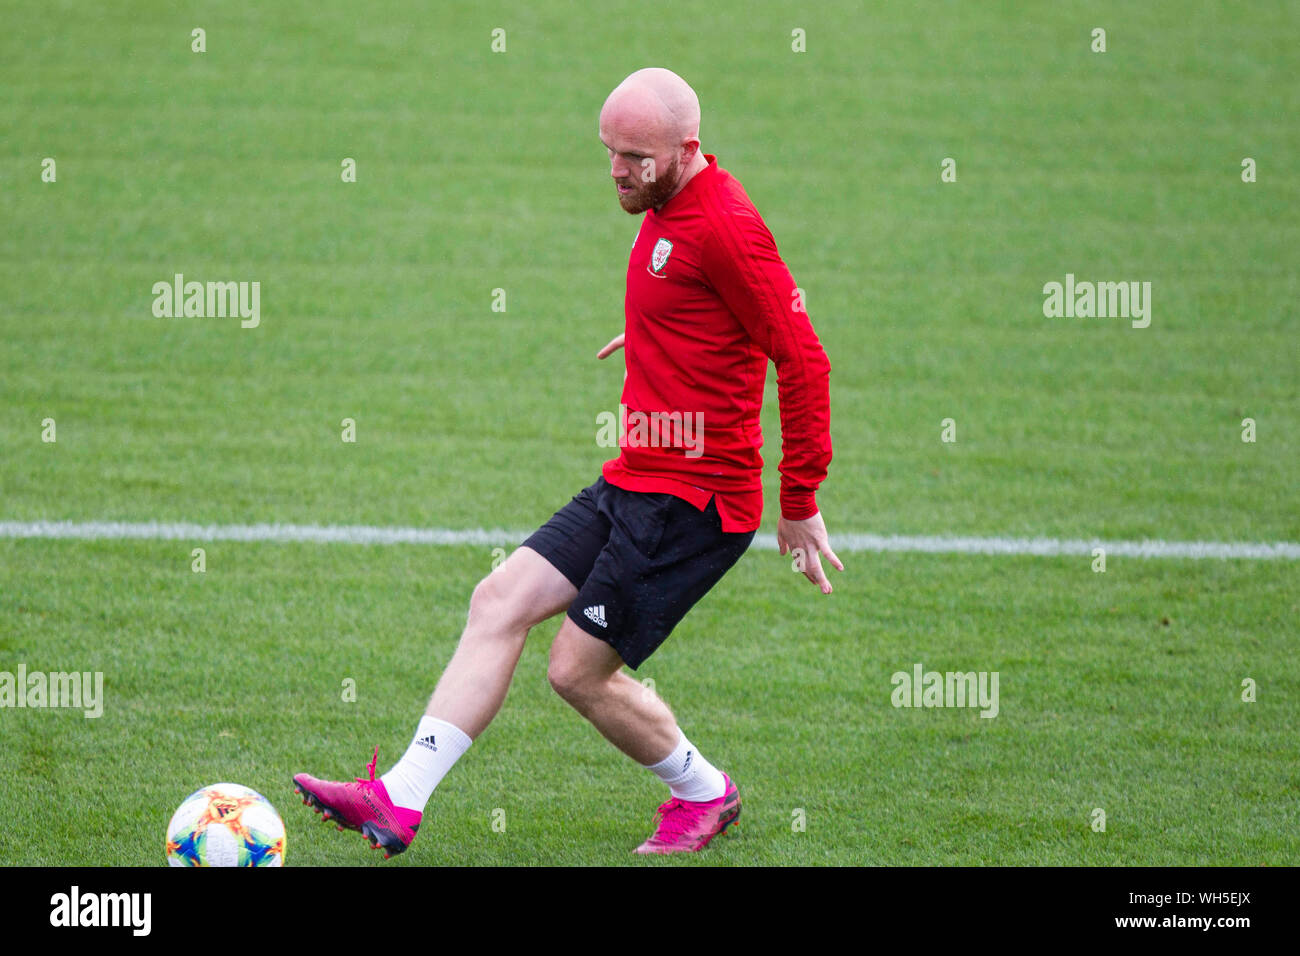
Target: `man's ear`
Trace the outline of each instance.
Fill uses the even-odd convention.
[[[682,143],[681,147],[682,153],[682,167],[688,166],[693,160],[701,145],[699,138],[690,138]]]

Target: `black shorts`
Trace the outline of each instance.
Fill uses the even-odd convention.
[[[737,561],[751,543],[755,532],[723,533],[720,517],[712,499],[703,512],[673,494],[624,491],[601,478],[578,494],[522,544],[540,553],[579,590],[567,613],[570,619],[587,633],[610,644],[629,667],[636,669],[653,653],[685,615]]]

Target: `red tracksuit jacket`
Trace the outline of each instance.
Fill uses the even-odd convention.
[[[715,497],[724,532],[751,531],[760,527],[763,506],[760,414],[768,359],[776,364],[782,436],[780,513],[794,521],[817,514],[815,492],[825,478],[832,453],[829,431],[829,363],[772,236],[738,180],[717,165],[714,155],[704,154],[708,164],[659,210],[647,210],[631,253],[627,274],[625,342],[627,374],[622,395],[620,455],[603,466],[605,480],[628,491],[669,492],[702,509]]]

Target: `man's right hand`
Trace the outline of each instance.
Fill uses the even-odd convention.
[[[625,333],[620,333],[598,352],[596,358],[603,359],[624,346]]]

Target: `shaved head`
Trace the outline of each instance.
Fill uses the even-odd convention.
[[[645,68],[632,73],[609,94],[601,113],[603,126],[607,116],[611,124],[657,137],[658,145],[677,146],[685,139],[698,138],[700,118],[699,101],[694,91],[680,76],[665,68]]]
[[[638,70],[625,78],[608,96],[600,112],[600,136],[610,154],[611,173],[617,185],[620,204],[630,214],[661,206],[685,185],[694,174],[707,165],[699,148],[700,105],[694,90],[679,76],[668,69],[654,67]]]

